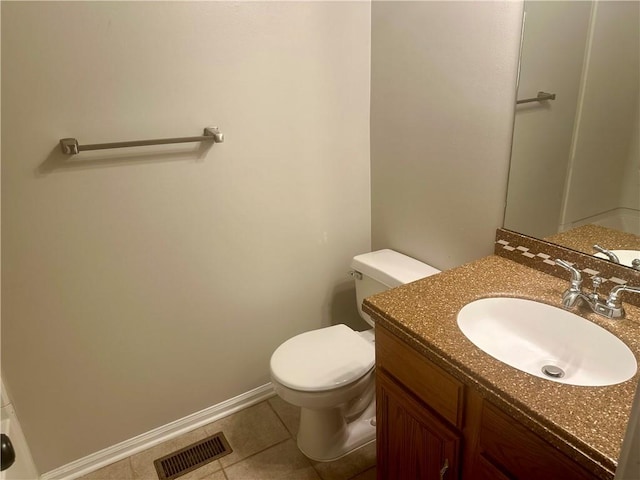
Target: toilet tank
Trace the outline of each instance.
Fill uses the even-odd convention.
[[[367,297],[381,292],[440,272],[438,269],[390,249],[386,249],[355,256],[351,264],[355,281],[358,312],[363,319],[373,327],[374,323],[369,315],[362,311],[362,302]]]

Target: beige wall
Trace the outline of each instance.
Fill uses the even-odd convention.
[[[372,238],[374,248],[387,247],[398,250],[442,269],[449,268],[492,252],[496,227],[502,227],[511,141],[522,12],[522,2],[372,2],[372,98],[371,102]]]
[[[267,383],[269,354],[286,338],[303,331],[354,318],[355,304],[347,271],[352,256],[370,249],[369,125],[370,4],[364,3],[86,2],[2,3],[2,371],[39,470],[44,472]],[[150,138],[197,135],[207,125],[219,125],[227,141],[203,151],[190,144],[88,154],[70,160],[59,153],[57,142],[62,137],[77,137],[81,144]]]

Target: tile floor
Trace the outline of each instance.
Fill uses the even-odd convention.
[[[327,463],[315,462],[304,457],[297,449],[295,439],[299,417],[299,409],[286,403],[278,397],[273,397],[265,401],[149,449],[84,476],[80,480],[158,480],[153,462],[154,460],[222,430],[233,449],[232,453],[184,475],[176,480],[360,480],[376,480],[375,455],[375,442],[363,447],[336,461]]]

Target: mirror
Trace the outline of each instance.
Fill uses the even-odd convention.
[[[608,1],[525,1],[525,17],[517,100],[536,97],[539,91],[556,94],[556,99],[517,104],[504,227],[528,235],[544,239],[594,255],[594,242],[606,248],[640,248],[640,171],[639,124],[640,48],[640,2]],[[560,232],[575,231],[578,235]]]

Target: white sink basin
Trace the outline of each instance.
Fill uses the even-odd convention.
[[[632,263],[634,259],[640,259],[640,250],[611,250],[611,252],[615,254],[618,258],[620,260],[620,264],[627,266],[632,267]],[[607,255],[601,253],[597,253],[593,255],[600,258],[608,259]]]
[[[481,299],[468,304],[459,311],[457,318],[458,326],[467,338],[486,353],[515,368],[541,378],[572,385],[597,386],[611,385],[623,382],[634,376],[637,370],[637,362],[632,352],[620,339],[594,323],[563,309],[525,299],[500,297]]]

